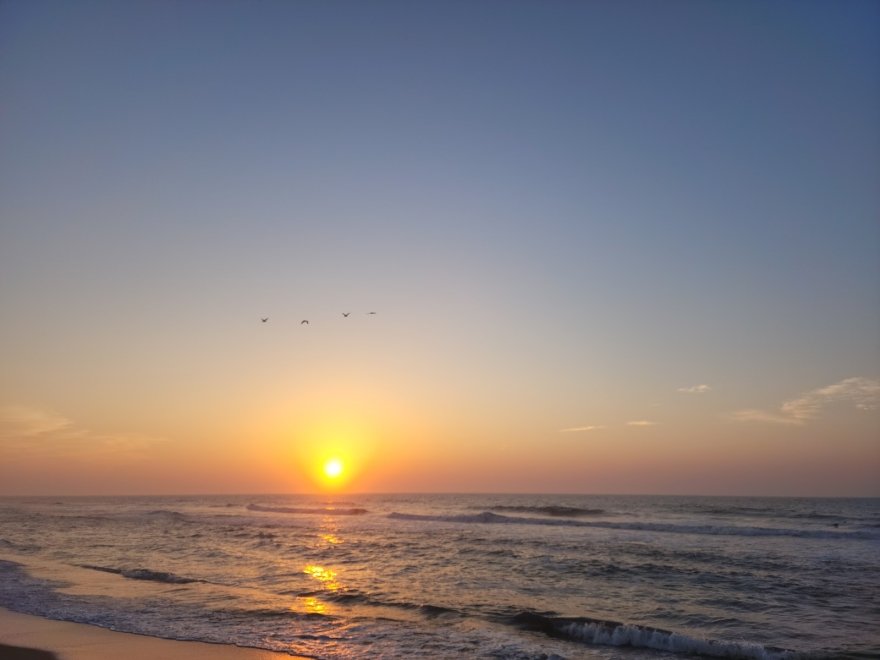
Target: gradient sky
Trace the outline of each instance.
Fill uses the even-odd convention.
[[[58,1],[5,0],[0,12],[0,494],[315,492],[317,465],[331,454],[345,459],[350,490],[829,495],[880,495],[880,4],[872,1],[562,1]]]

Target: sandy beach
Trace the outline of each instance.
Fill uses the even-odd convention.
[[[160,658],[171,660],[286,660],[296,656],[262,650],[197,642],[166,640],[147,636],[117,632],[89,625],[45,619],[40,617],[22,614],[0,608],[0,660],[116,660],[123,657],[127,660],[153,660]]]

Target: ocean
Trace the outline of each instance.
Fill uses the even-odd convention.
[[[323,659],[364,658],[649,659],[703,656],[718,658],[880,658],[880,500],[647,496],[471,495],[217,496],[0,499],[0,606],[21,612],[153,636],[264,648]]]

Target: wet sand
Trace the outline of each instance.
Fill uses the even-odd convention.
[[[290,660],[293,656],[283,653],[218,644],[168,640],[134,634],[117,632],[89,625],[45,619],[40,617],[22,614],[0,608],[0,660],[120,660],[155,660],[160,657],[166,660]]]

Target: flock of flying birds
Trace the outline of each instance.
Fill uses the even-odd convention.
[[[300,325],[306,325],[310,324],[309,319],[304,319],[300,321]],[[260,319],[263,324],[269,321],[269,317],[261,317]],[[342,312],[342,316],[346,318],[350,316],[351,312]],[[366,315],[375,315],[376,311],[366,312]]]

